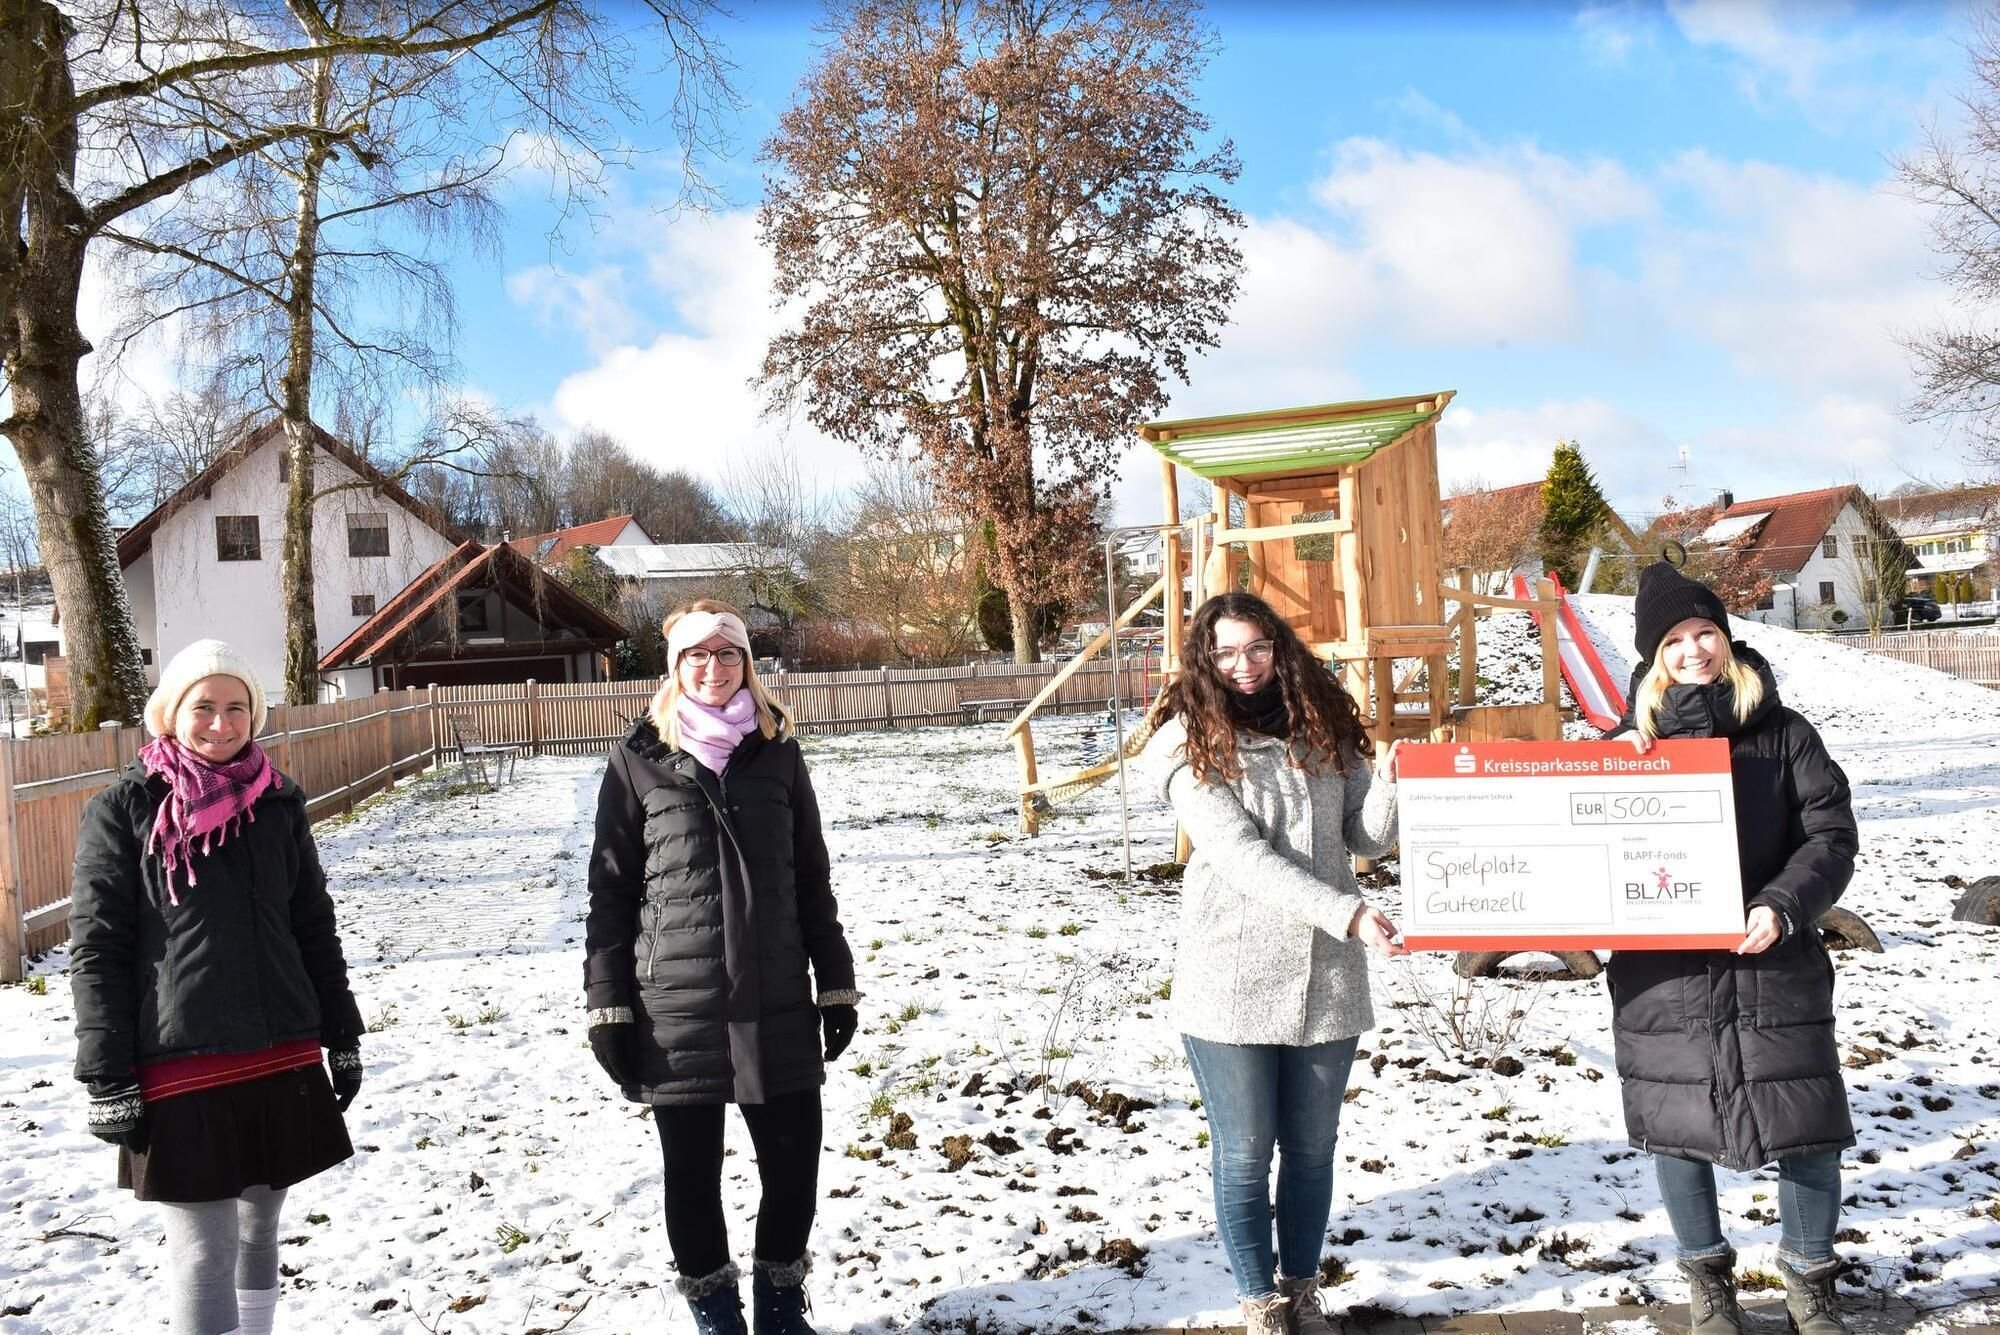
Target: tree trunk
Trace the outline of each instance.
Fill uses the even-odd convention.
[[[296,706],[318,703],[320,691],[313,555],[315,506],[312,398],[320,188],[329,145],[321,138],[308,142],[299,185],[289,291],[287,362],[281,389],[281,412],[290,464],[282,570],[282,600],[286,629],[285,677],[287,702]],[[321,60],[315,90],[312,123],[324,126],[331,84],[331,62]]]
[[[1014,661],[1018,664],[1032,664],[1041,662],[1039,643],[1037,609],[1033,601],[1016,589],[1010,588],[1007,593],[1014,646]]]
[[[0,166],[8,208],[27,224],[19,233],[10,217],[6,245],[27,241],[0,265],[5,297],[0,340],[12,404],[1,426],[16,450],[38,518],[41,552],[64,623],[73,701],[70,726],[83,731],[107,721],[136,721],[148,691],[140,651],[78,386],[79,362],[92,350],[76,319],[90,221],[73,191],[78,146],[74,133],[35,135],[35,128],[60,125],[73,91],[67,68],[65,22],[52,5],[5,5],[6,90],[10,104],[29,107],[25,134],[0,132],[9,160]]]

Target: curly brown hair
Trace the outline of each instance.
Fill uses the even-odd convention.
[[[1228,783],[1241,777],[1235,725],[1228,704],[1236,689],[1213,666],[1216,623],[1225,618],[1254,624],[1273,645],[1273,668],[1291,724],[1290,757],[1293,764],[1311,774],[1322,774],[1329,765],[1346,773],[1348,758],[1368,755],[1367,724],[1353,699],[1325,663],[1314,656],[1295,631],[1263,599],[1242,591],[1213,596],[1196,609],[1182,646],[1182,671],[1163,691],[1153,710],[1156,718],[1180,717],[1186,732],[1184,756],[1197,782],[1208,782],[1212,776]]]

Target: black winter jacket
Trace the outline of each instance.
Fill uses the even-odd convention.
[[[1768,906],[1779,914],[1782,938],[1763,953],[1742,956],[1719,950],[1614,953],[1608,968],[1616,1054],[1628,1134],[1636,1148],[1748,1170],[1791,1155],[1844,1148],[1855,1142],[1834,1036],[1833,967],[1815,924],[1851,880],[1859,840],[1846,777],[1809,723],[1779,702],[1776,680],[1760,655],[1739,642],[1733,653],[1760,674],[1765,696],[1748,720],[1737,723],[1733,692],[1727,682],[1667,688],[1657,723],[1661,737],[1726,737],[1730,747],[1740,867],[1746,907]],[[1628,696],[1635,696],[1647,666],[1640,664]],[[1629,710],[1614,735],[1633,727]]]
[[[589,884],[585,972],[586,1002],[593,1011],[628,1006],[633,1012],[635,1084],[623,1088],[628,1100],[655,1105],[755,1103],[824,1083],[815,979],[820,995],[854,989],[854,965],[838,917],[814,791],[797,740],[750,735],[736,747],[719,779],[687,753],[666,747],[649,719],[640,719],[611,754],[599,796]]]
[[[348,981],[334,910],[311,834],[303,791],[289,777],[257,800],[250,815],[210,852],[194,854],[195,886],[178,885],[179,905],[169,901],[161,858],[144,850],[167,785],[136,761],[86,804],[79,832],[72,879],[70,969],[78,1048],[74,1074],[99,1094],[132,1085],[139,1065],[195,1054],[253,1052],[282,1043],[315,1037],[331,1050],[354,1047],[364,1027]]]

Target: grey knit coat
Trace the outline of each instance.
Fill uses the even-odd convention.
[[[1348,930],[1364,899],[1352,876],[1351,855],[1380,856],[1395,845],[1397,807],[1394,783],[1374,780],[1367,761],[1350,756],[1346,768],[1312,776],[1289,761],[1285,741],[1239,730],[1236,743],[1244,774],[1234,782],[1196,782],[1182,755],[1185,728],[1177,718],[1162,725],[1144,752],[1143,769],[1172,806],[1194,847],[1182,882],[1182,915],[1172,991],[1173,1015],[1183,1033],[1210,1041],[1240,1044],[1314,1045],[1358,1035],[1374,1026],[1364,945]]]

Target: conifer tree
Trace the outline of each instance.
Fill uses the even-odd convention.
[[[1543,562],[1548,569],[1557,574],[1565,588],[1575,588],[1581,568],[1581,557],[1587,552],[1591,539],[1604,524],[1608,506],[1575,441],[1558,441],[1542,490],[1543,514],[1538,534]]]

